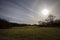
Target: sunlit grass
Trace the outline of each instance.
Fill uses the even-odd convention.
[[[33,27],[14,27],[10,29],[0,29],[0,40],[60,40],[60,28],[55,28],[49,27],[51,28],[41,27],[35,27],[31,26]]]

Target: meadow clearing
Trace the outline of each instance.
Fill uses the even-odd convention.
[[[53,28],[55,27],[32,27],[34,26],[28,27],[29,26],[25,27],[15,27],[8,29],[0,29],[0,40],[60,40],[60,28],[55,28],[57,27]]]

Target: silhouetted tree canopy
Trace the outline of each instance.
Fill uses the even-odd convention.
[[[49,15],[46,20],[48,22],[53,23],[55,19],[55,16],[53,15]]]
[[[53,15],[49,15],[47,18],[46,20],[45,18],[45,22],[39,21],[39,26],[51,27],[60,27],[60,20],[58,20],[56,19],[55,21],[55,17],[57,17]]]

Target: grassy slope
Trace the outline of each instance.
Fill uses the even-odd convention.
[[[6,29],[0,29],[0,40],[60,40],[60,28],[48,28],[40,27],[42,28],[36,27],[14,27],[16,28]]]

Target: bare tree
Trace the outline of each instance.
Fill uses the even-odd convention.
[[[46,18],[47,23],[53,24],[52,23],[54,22],[55,16],[53,15],[49,15],[47,19]]]

